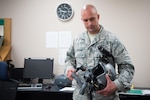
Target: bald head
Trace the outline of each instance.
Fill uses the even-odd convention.
[[[81,15],[84,11],[91,11],[94,15],[94,13],[97,14],[97,9],[95,8],[96,7],[90,4],[85,4],[87,5],[84,5],[81,11]]]

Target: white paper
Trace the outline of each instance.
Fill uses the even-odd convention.
[[[46,48],[58,48],[58,32],[46,32]]]
[[[4,36],[4,26],[2,25],[0,25],[0,36]]]
[[[148,90],[142,90],[143,95],[150,95],[150,90],[146,89]]]
[[[74,87],[65,87],[59,90],[60,91],[74,91]]]
[[[60,49],[59,52],[59,65],[65,65],[66,54],[68,49]]]
[[[63,31],[59,32],[59,47],[69,47],[71,45],[72,39],[72,33],[68,31]]]

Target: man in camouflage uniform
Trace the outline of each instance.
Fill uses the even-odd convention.
[[[100,57],[101,53],[98,49],[98,46],[103,45],[105,49],[113,55],[115,63],[118,67],[118,77],[113,81],[111,81],[110,77],[106,74],[107,85],[104,89],[92,92],[92,100],[119,100],[118,91],[125,91],[130,88],[132,79],[133,79],[134,73],[134,67],[132,63],[128,53],[126,49],[116,36],[116,35],[104,29],[103,26],[98,23],[100,16],[97,12],[96,8],[92,5],[91,4],[87,4],[82,8],[81,13],[81,18],[84,24],[87,31],[81,34],[77,37],[74,40],[67,53],[67,56],[65,61],[66,65],[65,74],[69,79],[73,80],[72,73],[75,72],[76,68],[82,66],[87,67],[85,68],[97,66],[100,60]],[[81,88],[77,83],[76,81],[75,84],[75,90],[73,94],[73,100],[90,100],[90,97],[88,85],[86,88],[84,94],[80,94],[79,92]],[[83,83],[84,80],[84,75],[85,71],[80,70],[76,73],[81,79]]]

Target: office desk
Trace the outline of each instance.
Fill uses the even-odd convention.
[[[149,92],[150,89],[148,88],[135,88],[137,89],[132,89],[125,93],[123,93],[123,92],[119,94],[120,100],[138,100],[136,99],[141,100],[150,100],[150,94],[144,94],[143,92],[144,90],[148,90]]]
[[[150,100],[150,95],[143,95],[129,94],[119,94],[120,100]]]
[[[43,88],[42,90],[19,90],[17,91],[16,100],[23,100],[21,99],[26,100],[72,100],[72,96],[73,92],[67,91],[69,92],[64,92],[63,90],[63,92],[58,90],[57,88],[53,87],[50,88],[52,89],[47,89]]]
[[[51,87],[51,89],[46,89],[45,87],[41,90],[23,90],[19,91],[19,90],[17,91],[16,100],[23,100],[21,99],[26,100],[54,100],[52,99],[57,100],[73,100],[72,97],[73,92],[69,91],[65,92],[67,91],[63,92],[61,90],[60,92],[58,88],[54,86],[55,87]],[[120,100],[138,100],[136,99],[141,100],[150,100],[150,95],[135,94],[121,93],[119,94]]]

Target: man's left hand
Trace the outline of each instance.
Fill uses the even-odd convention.
[[[114,82],[112,81],[111,80],[108,74],[106,74],[107,86],[102,90],[95,91],[98,92],[96,93],[103,95],[103,96],[107,96],[111,95],[116,92],[117,88]]]

